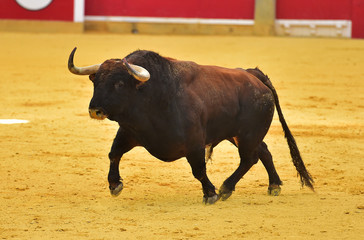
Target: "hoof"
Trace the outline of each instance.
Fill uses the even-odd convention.
[[[112,196],[117,197],[119,195],[120,195],[121,192],[123,188],[123,183],[119,183],[116,187],[110,186],[109,185],[110,192]]]
[[[232,194],[232,190],[231,192],[225,193],[219,193],[219,195],[222,201],[226,201]]]
[[[219,196],[217,195],[215,195],[211,197],[205,197],[204,195],[203,199],[203,203],[206,205],[211,205],[218,201],[219,200]]]
[[[224,185],[222,185],[219,190],[219,198],[223,201],[227,200],[232,194],[233,192],[232,190],[228,190]]]
[[[281,187],[278,185],[270,185],[268,188],[268,195],[275,196],[279,196],[281,192]]]

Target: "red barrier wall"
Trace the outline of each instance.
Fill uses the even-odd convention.
[[[294,19],[301,20],[305,19],[314,20],[352,20],[352,38],[364,38],[364,0],[294,0],[276,0],[276,19]]]
[[[153,0],[148,1],[142,0],[85,0],[85,15],[90,16],[121,16],[144,17],[158,17],[191,18],[226,19],[254,19],[254,12],[255,0],[185,0],[181,1],[165,0]],[[364,38],[364,0],[276,0],[276,19],[342,20],[351,20],[352,24],[352,37],[359,38]],[[44,9],[37,11],[31,11],[24,8],[17,4],[16,0],[0,0],[0,19],[21,20],[43,20],[72,22],[75,18],[74,13],[74,2],[78,0],[54,0]],[[77,11],[79,16],[83,16],[83,11]]]
[[[255,0],[227,0],[223,1],[219,0],[199,0],[201,1],[191,0],[176,1],[168,0],[155,0],[151,1],[139,0],[121,0],[117,1],[111,0],[103,0],[101,5],[99,0],[85,0],[85,16],[122,16],[145,17],[164,17],[187,18],[207,18],[230,19],[254,19],[254,10]]]
[[[1,0],[0,13],[0,19],[23,20],[40,20],[63,21],[74,21],[74,0],[54,0],[45,8],[38,11],[34,11],[28,10],[22,7],[14,0]]]
[[[352,37],[357,38],[364,38],[364,0],[353,0],[352,20]]]
[[[276,19],[304,19],[327,20],[347,20],[351,19],[352,0],[289,0],[276,0]]]

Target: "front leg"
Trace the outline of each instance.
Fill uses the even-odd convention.
[[[108,175],[108,179],[110,192],[112,196],[118,196],[121,192],[123,188],[123,184],[119,172],[119,166],[120,160],[124,153],[129,151],[137,145],[135,140],[120,127],[114,140],[109,155],[110,163],[110,167]]]

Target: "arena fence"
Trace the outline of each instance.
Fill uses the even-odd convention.
[[[100,31],[126,33],[168,34],[215,34],[238,35],[268,35],[328,37],[364,38],[364,0],[224,0],[186,0],[182,1],[160,0],[147,1],[143,0],[105,0],[101,1],[97,0],[1,0],[0,15],[0,30],[5,31],[67,32]]]

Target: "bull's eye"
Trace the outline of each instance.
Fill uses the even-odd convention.
[[[116,90],[117,90],[123,87],[124,83],[120,81],[116,83],[115,82],[114,86]]]
[[[89,79],[93,82],[94,82],[95,76],[95,74],[91,74],[90,76],[89,74]]]

